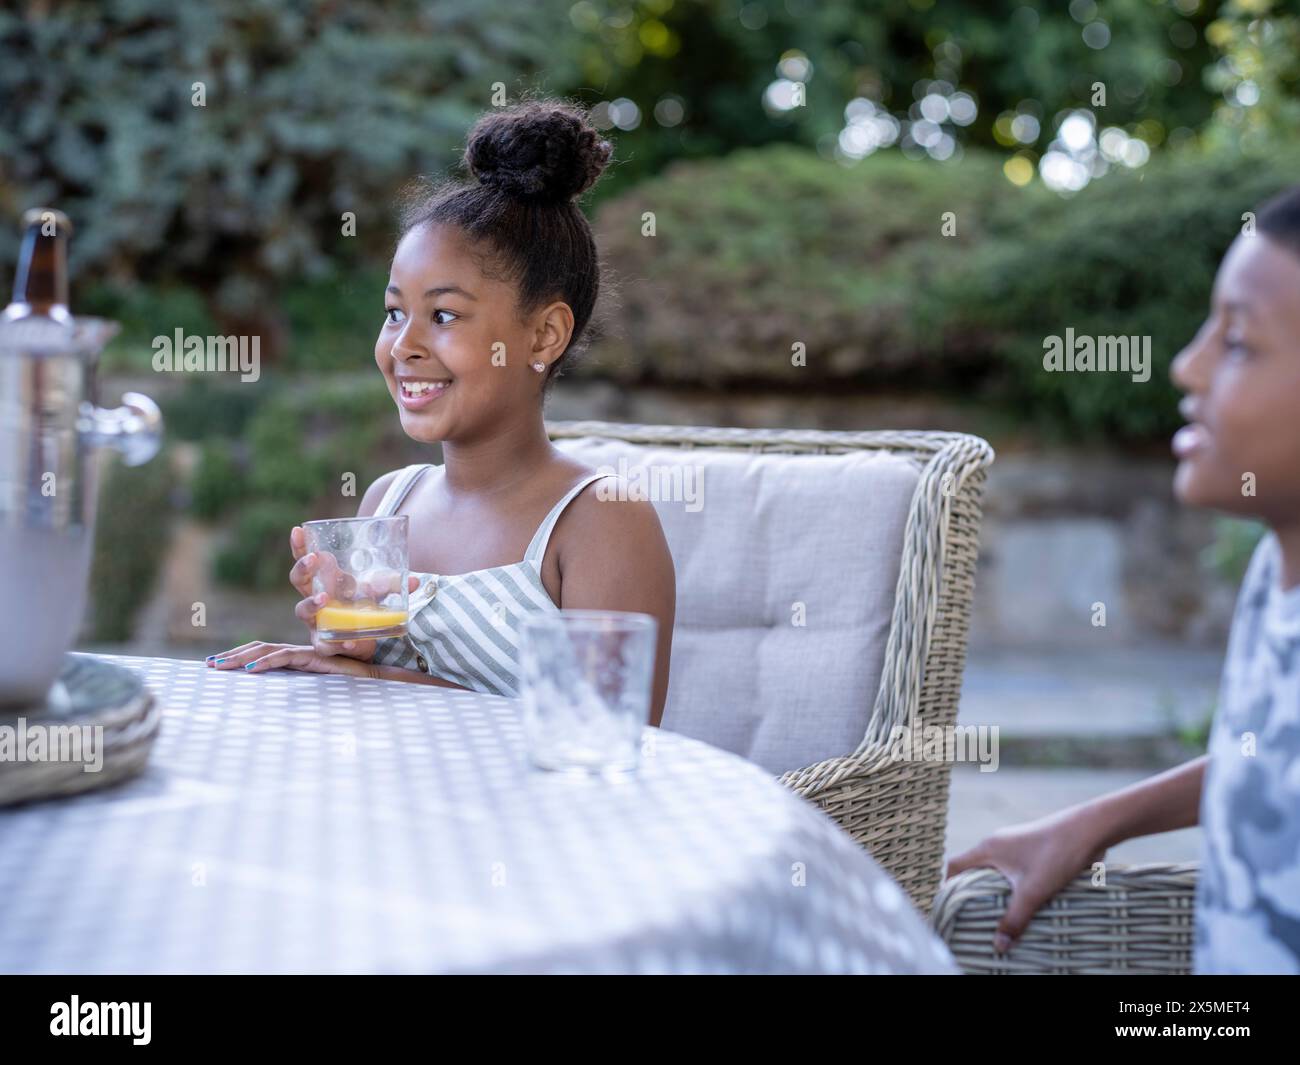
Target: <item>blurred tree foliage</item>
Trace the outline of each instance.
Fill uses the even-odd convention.
[[[130,639],[137,615],[147,603],[158,578],[163,556],[159,546],[167,544],[174,515],[172,495],[177,482],[169,448],[165,447],[151,461],[137,467],[128,467],[112,456],[105,456],[100,468],[103,481],[100,490],[90,578],[90,611],[87,623],[90,641],[117,642]],[[146,537],[150,549],[141,547]]]
[[[1270,144],[1294,140],[1300,131],[1300,13],[1294,0],[1230,0],[1222,7],[1221,16],[1207,28],[1207,39],[1223,54],[1207,75],[1207,83],[1222,94],[1210,126],[1208,139],[1212,147],[1232,146],[1246,152],[1258,154],[1267,150]]]
[[[56,202],[81,226],[72,243],[73,274],[129,287],[138,282],[176,282],[200,292],[224,332],[262,335],[263,357],[276,353],[286,335],[276,296],[284,277],[322,277],[358,258],[374,261],[387,252],[392,233],[389,209],[394,188],[419,173],[442,174],[454,161],[470,122],[488,105],[498,81],[513,95],[545,63],[553,75],[564,78],[564,59],[551,45],[566,6],[550,0],[521,5],[505,0],[391,0],[383,4],[330,0],[251,0],[236,4],[178,3],[173,0],[68,0],[0,11],[0,205],[11,218],[35,203]],[[16,232],[0,225],[0,260],[11,265],[16,254]],[[355,237],[344,235],[344,212],[355,213]]]
[[[671,159],[716,156],[733,148],[791,140],[828,151],[844,125],[844,106],[862,96],[905,118],[932,81],[971,93],[980,108],[973,124],[953,131],[967,146],[1020,147],[996,121],[1019,110],[1040,120],[1040,132],[1026,150],[1039,153],[1052,139],[1058,112],[1091,105],[1096,82],[1106,85],[1106,104],[1096,111],[1106,125],[1125,127],[1157,147],[1175,130],[1184,138],[1210,118],[1217,97],[1202,84],[1202,71],[1218,57],[1204,31],[1214,17],[1215,0],[979,0],[887,0],[870,4],[821,4],[808,0],[579,0],[570,9],[582,77],[605,101],[625,96],[639,107],[639,126],[619,134],[621,166],[606,192],[610,196]],[[776,80],[807,69],[804,106],[764,112],[763,93]],[[665,129],[654,113],[658,101],[675,101],[685,116],[680,124]]]

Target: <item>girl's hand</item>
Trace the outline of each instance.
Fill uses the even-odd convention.
[[[290,582],[303,598],[295,607],[295,615],[308,626],[312,648],[321,656],[346,656],[365,662],[372,660],[377,644],[376,640],[323,641],[318,638],[315,615],[332,598],[351,600],[359,595],[355,580],[339,568],[336,557],[327,552],[307,553],[305,531],[296,525],[291,531],[290,544],[296,561],[289,574]],[[361,595],[378,598],[397,590],[398,574],[391,574],[391,581],[382,582],[383,587],[361,589]],[[317,576],[328,591],[313,595],[314,580]],[[408,592],[414,592],[420,583],[414,575],[408,577]]]
[[[342,674],[366,677],[373,675],[370,667],[347,656],[323,655],[310,646],[266,643],[258,641],[235,648],[209,660],[209,665],[221,670],[241,669],[257,673],[279,668],[326,674]]]
[[[1104,858],[1105,850],[1088,808],[1084,805],[1039,820],[1001,830],[948,862],[948,878],[970,868],[993,867],[1007,878],[1013,889],[1007,907],[994,935],[994,950],[1004,955],[1024,931],[1034,914],[1085,869]]]

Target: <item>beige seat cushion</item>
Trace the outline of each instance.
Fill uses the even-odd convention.
[[[879,683],[892,612],[907,514],[920,473],[913,462],[886,453],[866,451],[839,455],[756,454],[717,448],[687,449],[637,445],[607,438],[557,440],[556,447],[600,470],[620,473],[627,490],[647,489],[663,526],[676,566],[677,606],[665,727],[742,755],[777,774],[851,752],[864,736]]]

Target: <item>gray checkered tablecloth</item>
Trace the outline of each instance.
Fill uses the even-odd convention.
[[[620,778],[548,773],[526,763],[517,701],[419,685],[280,671],[259,676],[210,670],[200,662],[104,656],[140,672],[165,709],[161,730],[146,773],[121,787],[0,812],[0,972],[465,972],[896,973],[956,971],[951,959],[894,883],[831,821],[758,768],[728,753],[671,733],[647,729],[641,770]]]

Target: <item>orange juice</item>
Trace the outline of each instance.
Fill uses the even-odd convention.
[[[343,602],[331,600],[316,613],[317,635],[323,640],[343,640],[362,637],[405,635],[408,616],[407,611],[384,608],[367,601]]]

